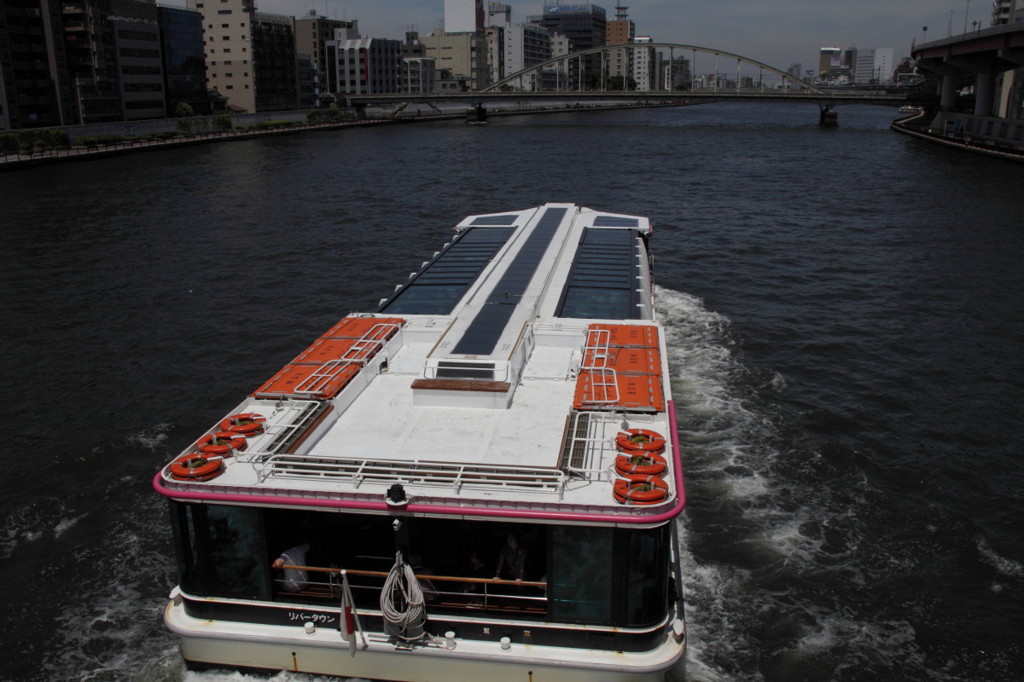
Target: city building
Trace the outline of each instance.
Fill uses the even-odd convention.
[[[431,93],[435,91],[436,70],[433,58],[425,57],[404,57],[403,62],[403,80],[406,93]]]
[[[495,82],[520,71],[547,61],[552,55],[550,35],[546,29],[539,25],[513,23],[511,19],[511,6],[500,3],[492,2],[488,4],[487,25],[485,32],[488,65],[490,81]],[[539,89],[540,85],[537,79],[537,74],[530,74],[520,82],[513,85],[528,91]]]
[[[117,84],[121,110],[120,120],[128,121],[164,117],[167,111],[157,7],[153,1],[146,2],[135,0],[114,0],[109,19],[110,33],[116,56],[114,80]]]
[[[512,23],[511,14],[512,9],[510,5],[498,2],[487,2],[487,14],[485,22],[485,27],[500,26],[504,26]]]
[[[819,51],[819,56],[818,77],[822,79],[826,79],[830,71],[836,67],[841,66],[841,49],[837,47],[822,47]]]
[[[207,77],[209,87],[227,99],[227,105],[230,110],[238,112],[254,112],[257,108],[255,86],[255,76],[252,33],[256,15],[255,0],[187,0],[187,7],[202,13],[205,38]]]
[[[98,123],[119,121],[123,118],[116,52],[109,18],[113,12],[114,0],[100,0],[92,2],[61,2],[61,21],[53,24],[53,28],[62,27],[64,32],[63,39],[67,70],[57,76],[68,84],[71,94],[73,115],[65,115],[65,123]],[[155,67],[128,65],[127,72],[145,72]]]
[[[633,50],[625,48],[620,48],[609,51],[607,59],[607,74],[614,88],[616,79],[624,79],[628,82],[622,83],[623,89],[634,87],[635,83],[629,82],[633,68]],[[635,39],[635,25],[628,17],[627,13],[628,7],[619,5],[616,9],[616,18],[607,22],[606,37],[606,45],[620,45],[632,43]]]
[[[692,77],[689,58],[680,56],[669,59],[662,60],[662,70],[661,81],[668,87],[666,88],[675,91],[690,89]]]
[[[661,55],[652,47],[643,45],[654,41],[648,36],[639,36],[634,39],[634,44],[639,46],[632,49],[632,70],[631,74],[636,90],[642,92],[663,89],[658,77],[662,72],[660,61]]]
[[[320,106],[320,94],[329,92],[328,75],[327,42],[335,39],[336,32],[340,30],[344,31],[344,39],[356,39],[360,37],[357,20],[338,20],[316,15],[316,10],[310,10],[308,15],[294,20],[296,52],[309,54],[314,68],[317,74],[317,80],[314,106]]]
[[[298,108],[303,109],[317,108],[321,104],[318,71],[317,67],[309,53],[296,52],[296,96]]]
[[[487,65],[489,81],[493,83],[503,79],[506,73],[505,58],[505,26],[486,26],[484,32]]]
[[[207,90],[202,18],[201,13],[183,8],[159,5],[157,9],[162,58],[166,115],[173,116],[179,104],[186,104],[197,114],[211,114],[211,105]]]
[[[886,84],[891,83],[895,66],[893,62],[894,48],[872,48],[857,51],[856,68],[853,78],[854,82],[860,84]]]
[[[481,32],[485,26],[484,0],[444,0],[444,33],[466,33]]]
[[[345,39],[345,31],[339,28],[336,32],[336,39],[327,43],[328,59],[332,62],[330,92],[339,96],[363,94],[382,94],[402,92],[405,67],[403,60],[403,42],[396,40],[369,38]]]
[[[426,56],[434,58],[436,69],[450,71],[452,80],[464,82],[469,89],[476,90],[482,89],[490,83],[487,61],[487,47],[483,33],[468,32],[458,33],[449,33],[438,29],[422,40]]]
[[[550,1],[544,7],[543,15],[529,17],[528,21],[542,26],[548,30],[551,35],[562,34],[568,38],[573,52],[604,46],[607,32],[607,19],[605,9],[596,5],[588,4],[559,5]],[[587,55],[583,62],[582,86],[587,89],[600,88],[603,60],[600,54]]]
[[[61,22],[60,6],[33,0],[4,0],[0,5],[0,129],[62,125],[65,121],[66,107],[70,107],[70,92],[61,93],[62,72],[66,66],[62,41],[54,41],[54,21]]]
[[[287,110],[298,107],[297,58],[294,33],[294,18],[289,16],[256,12],[252,30],[252,63],[243,74],[252,73],[255,92],[255,111]],[[224,69],[230,68],[230,63],[225,60]]]

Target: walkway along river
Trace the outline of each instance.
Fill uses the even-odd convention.
[[[891,133],[892,108],[843,107],[839,128],[820,130],[812,105],[722,105],[494,119],[485,127],[456,121],[271,137],[28,169],[0,175],[3,215],[0,367],[7,428],[0,505],[1,678],[13,680],[219,680],[218,674],[187,675],[160,614],[175,573],[165,505],[148,483],[162,463],[343,314],[369,308],[431,253],[464,215],[563,201],[651,217],[659,307],[669,330],[689,499],[683,530],[690,641],[685,673],[691,681],[1011,680],[1022,667],[1020,615],[1024,610],[1022,419],[1024,204],[1019,166],[963,155]]]

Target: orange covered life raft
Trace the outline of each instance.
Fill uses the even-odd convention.
[[[329,399],[338,395],[359,372],[368,360],[375,356],[387,341],[393,337],[404,323],[405,319],[389,317],[385,318],[349,316],[338,322],[256,390],[251,396],[258,398],[277,399],[281,398],[320,399]]]

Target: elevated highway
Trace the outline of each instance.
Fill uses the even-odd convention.
[[[912,57],[916,60],[918,68],[941,77],[940,110],[951,111],[956,103],[957,90],[971,83],[975,86],[975,105],[974,114],[978,116],[991,116],[993,112],[995,78],[997,74],[1024,66],[1024,24],[1007,24],[917,45],[912,51]]]

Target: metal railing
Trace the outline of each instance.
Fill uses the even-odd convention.
[[[427,607],[521,613],[537,616],[547,612],[547,583],[540,581],[493,579],[416,573]],[[283,565],[282,569],[305,571],[310,577],[304,588],[296,592],[278,591],[278,598],[294,596],[315,600],[336,601],[342,597],[342,571],[347,576],[358,606],[376,602],[383,587],[383,582],[390,574],[386,571],[295,565]],[[380,585],[373,584],[379,580]]]

